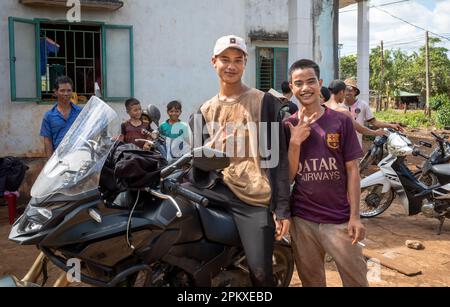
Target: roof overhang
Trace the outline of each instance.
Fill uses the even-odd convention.
[[[125,4],[121,1],[115,0],[81,0],[81,5],[82,9],[105,10],[114,11],[119,9]],[[57,7],[61,8],[62,7],[67,8],[67,0],[19,0],[19,2],[25,5],[36,6]]]
[[[339,8],[341,9],[346,7],[350,5],[356,4],[357,3],[361,1],[351,0],[339,0]]]

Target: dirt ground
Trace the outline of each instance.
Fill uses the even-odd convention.
[[[442,235],[436,235],[438,221],[420,215],[409,217],[405,215],[402,206],[397,201],[381,216],[363,221],[367,229],[367,249],[379,252],[386,257],[420,270],[422,274],[412,277],[408,277],[393,270],[382,267],[379,279],[371,281],[371,286],[378,287],[396,286],[411,287],[450,286],[450,220],[445,223]],[[0,276],[13,274],[22,278],[34,261],[38,253],[35,247],[19,246],[7,240],[10,228],[7,216],[7,207],[0,206]],[[329,286],[342,286],[335,264],[331,262],[326,264],[327,270],[327,281]],[[410,130],[407,134],[413,142],[418,142],[418,139],[432,141],[429,131]],[[405,240],[419,240],[425,245],[425,249],[420,251],[409,249],[405,246]],[[302,286],[296,272],[290,286],[296,287]],[[412,168],[424,160],[420,158],[412,158],[408,161]],[[51,279],[55,279],[58,274],[58,269],[50,268],[49,272]],[[365,142],[365,147],[369,146],[371,142]]]

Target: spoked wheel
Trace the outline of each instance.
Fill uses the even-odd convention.
[[[438,184],[439,182],[437,178],[433,173],[423,174],[422,171],[417,171],[419,172],[414,173],[415,178],[428,187],[434,186]]]
[[[361,200],[360,213],[361,217],[366,218],[370,218],[375,217],[379,215],[389,208],[393,201],[395,196],[393,191],[391,188],[387,193],[382,193],[383,185],[377,185],[364,188],[361,191]]]

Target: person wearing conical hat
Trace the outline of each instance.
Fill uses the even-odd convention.
[[[358,98],[360,94],[360,90],[355,79],[351,78],[345,80],[346,87],[347,85],[345,100],[342,106],[349,110],[349,111],[357,122],[361,125],[365,125],[366,122],[377,128],[389,128],[401,131],[404,131],[400,124],[396,123],[387,123],[377,120],[373,114],[368,103]],[[359,141],[362,147],[362,134],[357,133]]]

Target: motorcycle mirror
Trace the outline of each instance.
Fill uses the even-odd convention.
[[[209,147],[201,147],[193,150],[193,166],[200,169],[204,171],[208,171],[221,170],[229,166],[230,164],[230,160],[223,152],[212,149]]]
[[[150,104],[147,106],[146,113],[150,118],[152,122],[159,126],[159,122],[161,118],[161,113],[159,109],[155,106],[151,104]]]

